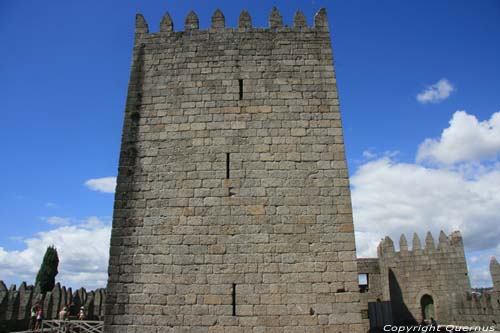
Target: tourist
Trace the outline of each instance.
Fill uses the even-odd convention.
[[[85,309],[83,305],[80,309],[79,315],[78,318],[80,320],[85,320],[86,318]]]
[[[438,324],[436,320],[432,317],[430,318],[431,320],[431,325],[432,327],[436,327],[437,329],[438,325]]]
[[[35,330],[41,329],[42,327],[43,317],[44,319],[43,309],[40,307],[38,307],[38,309],[36,313],[36,321]]]
[[[66,306],[64,306],[59,313],[59,320],[68,320],[68,316],[69,316],[68,310]]]
[[[35,303],[31,308],[30,317],[30,321],[29,328],[30,330],[34,330],[36,325],[36,320],[38,308],[38,303]]]

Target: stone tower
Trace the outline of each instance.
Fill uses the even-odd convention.
[[[252,28],[250,13],[242,11],[237,28],[226,28],[223,14],[218,9],[213,15],[210,30],[199,30],[198,16],[193,11],[186,16],[184,32],[175,32],[168,12],[162,20],[159,33],[150,33],[143,16],[137,15],[133,57],[124,124],[112,229],[105,323],[106,332],[360,332],[361,325],[351,202],[329,29],[325,9],[316,13],[313,27],[308,27],[304,15],[297,11],[291,28],[284,26],[280,13],[275,8],[269,15],[269,28]]]

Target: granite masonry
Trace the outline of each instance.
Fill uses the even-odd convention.
[[[20,284],[18,289],[15,285],[11,285],[8,289],[3,281],[0,281],[0,333],[15,331],[23,331],[28,329],[30,318],[30,310],[33,305],[38,303],[44,310],[45,319],[56,319],[59,312],[65,305],[69,305],[70,314],[76,318],[81,306],[85,307],[88,320],[102,320],[104,311],[105,289],[99,289],[87,292],[83,287],[73,292],[71,288],[62,287],[58,282],[51,291],[43,294],[38,286],[28,285],[24,282]]]
[[[274,8],[270,14],[268,28],[253,28],[249,13],[243,10],[236,28],[225,28],[224,15],[217,9],[208,30],[200,30],[197,16],[193,11],[186,16],[184,31],[175,31],[168,12],[162,19],[159,32],[150,33],[143,16],[137,15],[131,73],[125,115],[113,220],[105,317],[105,332],[358,332],[362,331],[350,192],[329,29],[325,9],[318,11],[311,28],[300,11],[296,13],[291,27],[285,26],[279,12]]]
[[[363,318],[366,330],[370,326],[369,321],[374,319],[375,313],[369,313],[369,303],[390,301],[393,321],[396,325],[419,323],[424,319],[428,321],[432,316],[443,324],[491,327],[500,328],[500,266],[494,256],[491,260],[490,269],[494,288],[477,292],[471,288],[461,234],[457,230],[448,236],[441,231],[436,247],[435,241],[431,233],[427,234],[424,246],[416,233],[413,237],[411,250],[404,234],[399,240],[399,251],[395,251],[394,242],[387,236],[378,246],[378,258],[358,258],[359,273],[364,276],[363,283],[360,287]]]

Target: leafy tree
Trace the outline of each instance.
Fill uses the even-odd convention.
[[[49,246],[46,251],[43,260],[36,278],[36,283],[40,285],[42,293],[46,293],[47,291],[51,291],[55,285],[55,278],[58,273],[58,268],[59,260],[56,248],[53,246]]]

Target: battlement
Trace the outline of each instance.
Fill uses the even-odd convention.
[[[448,237],[442,230],[440,232],[437,244],[437,247],[432,233],[430,231],[426,233],[425,244],[423,247],[420,238],[417,233],[413,233],[412,246],[409,250],[408,242],[404,234],[400,235],[399,246],[399,251],[395,251],[394,242],[388,235],[379,243],[378,250],[378,255],[380,256],[394,253],[402,255],[409,255],[413,253],[432,252],[432,253],[437,252],[459,251],[463,252],[463,240],[460,231],[454,231]]]
[[[42,292],[39,285],[29,285],[24,281],[17,287],[13,283],[8,289],[4,282],[0,279],[0,332],[2,328],[16,331],[27,330],[30,319],[30,310],[34,304],[40,305],[44,311],[45,319],[57,319],[59,311],[65,306],[69,306],[70,315],[76,316],[81,306],[86,307],[87,319],[93,320],[102,318],[104,314],[105,289],[97,289],[93,291],[87,291],[82,287],[73,292],[71,288],[67,288],[57,283],[52,290],[45,293]]]
[[[122,333],[131,323],[137,332],[168,326],[174,331],[319,330],[361,332],[361,326],[351,202],[330,36],[324,8],[315,15],[313,27],[307,27],[305,15],[298,11],[291,27],[286,27],[278,10],[273,7],[267,28],[254,28],[249,12],[242,11],[236,28],[226,28],[225,16],[219,9],[213,14],[210,28],[201,31],[198,16],[191,11],[185,19],[185,31],[176,32],[168,12],[161,21],[159,32],[151,33],[144,18],[138,14],[116,190],[106,308],[105,333]],[[340,295],[325,299],[326,292]]]
[[[253,28],[250,14],[244,9],[238,17],[238,27],[233,28],[225,26],[225,17],[221,10],[217,9],[211,17],[211,24],[209,30],[230,30],[243,32],[254,31],[274,31],[272,32],[300,31],[329,32],[326,10],[323,8],[318,11],[314,17],[313,22],[313,26],[308,27],[305,15],[298,9],[294,16],[292,26],[284,25],[282,16],[277,8],[273,7],[268,17],[269,26],[266,28]],[[145,19],[141,14],[136,14],[136,20],[135,31],[136,35],[155,34],[160,34],[162,35],[175,33],[173,21],[168,11],[163,17],[160,23],[160,29],[158,33],[150,33],[148,24]],[[194,11],[190,11],[185,18],[184,32],[190,35],[202,30],[198,29],[200,28],[198,15]]]

